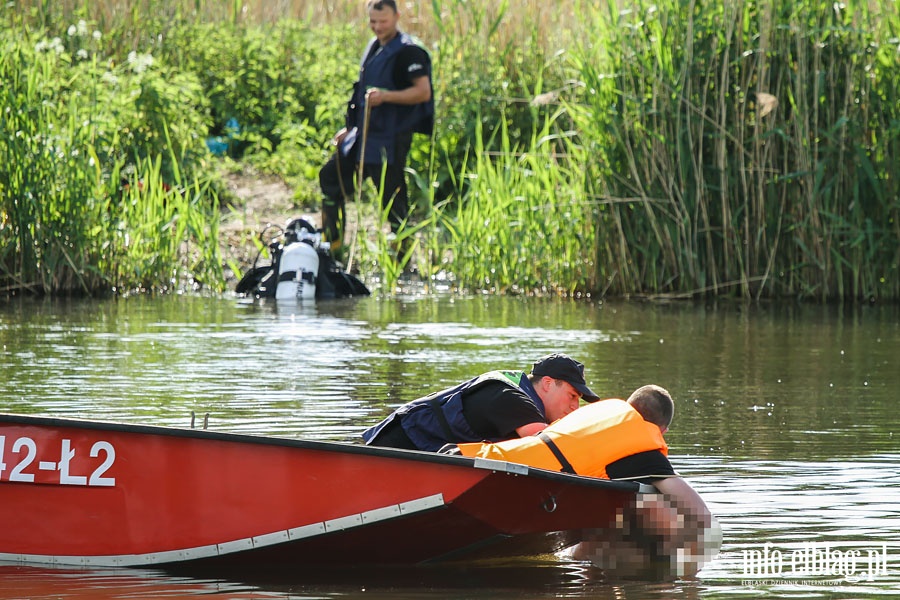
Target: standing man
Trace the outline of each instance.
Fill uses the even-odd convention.
[[[586,384],[583,364],[563,354],[550,354],[539,359],[533,365],[531,375],[518,371],[493,371],[403,405],[381,422],[363,432],[363,438],[368,445],[427,451],[436,451],[449,443],[497,441],[538,434],[552,422],[574,411],[582,398],[591,403],[599,398]]]
[[[392,229],[395,233],[408,216],[409,207],[405,170],[413,133],[431,134],[433,128],[434,106],[430,55],[412,37],[398,29],[400,14],[395,0],[367,0],[367,8],[370,28],[375,36],[364,51],[357,80],[348,107],[345,126],[332,138],[337,150],[319,172],[320,187],[324,196],[322,213],[323,231],[333,250],[341,248],[346,198],[354,193],[361,160],[363,177],[371,178],[380,190],[382,207],[390,206],[389,219]]]

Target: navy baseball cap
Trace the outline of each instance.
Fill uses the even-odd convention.
[[[532,374],[536,376],[546,376],[567,382],[581,394],[583,399],[589,402],[599,401],[599,397],[587,387],[584,375],[584,365],[564,354],[554,353],[541,358],[533,364]]]

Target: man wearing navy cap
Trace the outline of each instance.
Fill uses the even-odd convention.
[[[400,407],[385,419],[362,434],[366,444],[416,450],[437,451],[447,443],[498,441],[536,434],[553,422],[578,408],[580,398],[592,403],[600,398],[587,386],[584,376],[584,365],[564,354],[550,354],[534,362],[530,375],[520,371],[492,371],[455,386],[413,401]]]

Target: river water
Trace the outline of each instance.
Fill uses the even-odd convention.
[[[369,298],[297,306],[252,303],[230,297],[177,297],[117,301],[0,303],[0,394],[2,411],[184,427],[205,422],[214,430],[335,441],[357,441],[359,433],[399,404],[494,368],[528,369],[537,356],[561,350],[585,363],[589,386],[603,397],[624,397],[641,384],[656,383],[668,388],[676,400],[676,418],[667,436],[672,464],[699,491],[721,522],[725,539],[720,554],[694,578],[670,582],[621,581],[575,561],[545,557],[494,565],[418,568],[372,572],[350,565],[274,581],[200,580],[141,570],[72,570],[0,565],[0,598],[175,598],[202,594],[218,598],[612,598],[621,599],[761,597],[844,598],[900,596],[900,409],[900,308],[893,306],[834,307],[792,304],[615,303],[485,297]]]

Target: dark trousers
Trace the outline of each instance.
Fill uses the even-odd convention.
[[[333,248],[340,245],[343,238],[343,229],[346,198],[355,196],[358,173],[358,143],[346,157],[335,151],[319,172],[320,187],[323,194],[322,219],[322,228],[326,239],[331,242]],[[365,164],[362,177],[372,179],[376,187],[381,190],[381,204],[383,208],[391,207],[388,216],[392,231],[396,232],[402,222],[406,220],[409,211],[407,186],[405,176],[406,162],[412,139],[412,133],[405,133],[396,135],[395,144],[395,160],[385,166],[378,164]]]

